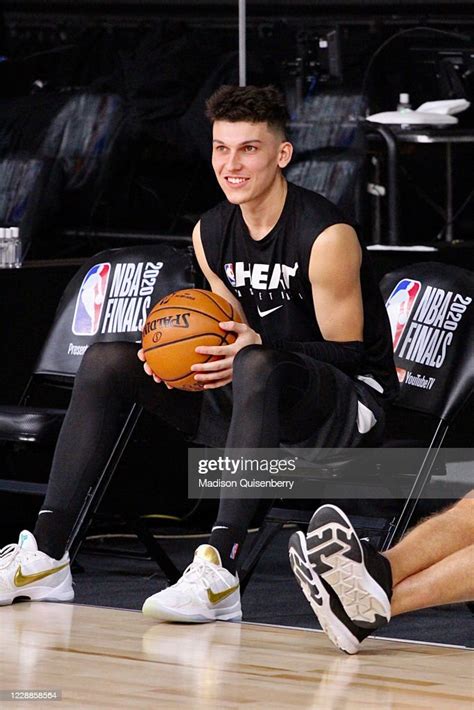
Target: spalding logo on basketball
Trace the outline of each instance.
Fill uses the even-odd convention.
[[[240,317],[231,304],[218,294],[202,289],[188,289],[174,292],[163,298],[153,307],[148,316],[142,334],[142,345],[147,363],[159,378],[176,388],[191,391],[201,391],[203,386],[194,379],[196,373],[191,371],[191,365],[216,359],[215,356],[203,355],[194,352],[197,346],[219,346],[231,344],[235,341],[235,333],[223,331],[219,326],[219,321],[240,321]]]

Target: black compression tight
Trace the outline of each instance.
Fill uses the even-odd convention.
[[[145,375],[136,354],[137,346],[131,343],[93,344],[85,354],[75,384],[71,402],[60,434],[53,461],[47,494],[34,531],[40,549],[56,558],[62,557],[70,533],[89,489],[94,486],[122,427],[125,415],[134,401],[155,413],[166,412],[166,421],[175,418],[177,426],[183,424],[183,419],[197,401],[195,394],[175,390],[169,391]],[[318,376],[318,368],[308,368],[307,361],[297,355],[275,351],[259,346],[250,346],[240,351],[234,361],[233,414],[226,444],[230,448],[277,447],[280,441],[301,441],[315,429],[320,418],[326,418],[332,402],[326,378]],[[224,493],[219,506],[218,521],[246,530],[257,508],[258,500],[234,500],[226,498]]]
[[[174,409],[178,409],[181,397],[183,401],[182,412],[189,411],[189,393],[168,390],[144,374],[142,364],[136,356],[138,346],[132,343],[118,342],[92,345],[85,354],[75,381],[71,402],[60,433],[53,460],[47,492],[34,532],[40,549],[56,558],[60,558],[64,552],[69,535],[89,490],[97,481],[98,476],[107,461],[131,405],[135,402],[156,413],[169,405],[170,401],[175,401]]]
[[[329,415],[335,399],[331,396],[332,384],[330,378],[321,377],[317,362],[314,368],[308,366],[308,361],[295,354],[273,350],[259,346],[249,346],[240,351],[234,360],[233,377],[233,413],[226,446],[230,449],[278,448],[280,441],[294,442],[302,441],[312,434],[320,421],[324,421]],[[241,546],[248,527],[259,506],[260,499],[239,499],[228,497],[227,492],[232,489],[222,488],[216,525],[219,529],[212,533],[210,543],[221,548]],[[230,549],[223,549],[224,559],[230,554]],[[226,536],[222,529],[232,530],[232,535]],[[224,562],[225,566],[232,568],[232,564]]]

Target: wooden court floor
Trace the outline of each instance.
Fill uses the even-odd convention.
[[[474,654],[461,648],[368,639],[357,656],[346,656],[335,649],[321,632],[253,624],[219,623],[195,626],[155,623],[138,612],[66,604],[22,603],[0,609],[0,708],[7,708],[173,708],[240,708],[340,710],[359,708],[382,710],[429,708],[433,710],[472,710]],[[60,692],[61,700],[28,701],[24,691],[49,691]],[[16,691],[16,700],[9,701],[9,693]]]

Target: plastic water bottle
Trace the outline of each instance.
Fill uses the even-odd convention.
[[[397,111],[402,112],[406,112],[411,110],[411,108],[410,97],[408,93],[400,93],[399,96],[399,101],[397,107]]]
[[[17,268],[21,267],[22,261],[22,246],[18,227],[0,227],[0,268]]]

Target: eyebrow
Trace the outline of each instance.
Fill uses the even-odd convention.
[[[253,143],[261,143],[263,142],[259,139],[249,139],[251,140],[247,140],[239,144],[238,145],[242,146]],[[222,141],[218,139],[213,139],[213,143],[225,144],[225,141]]]

